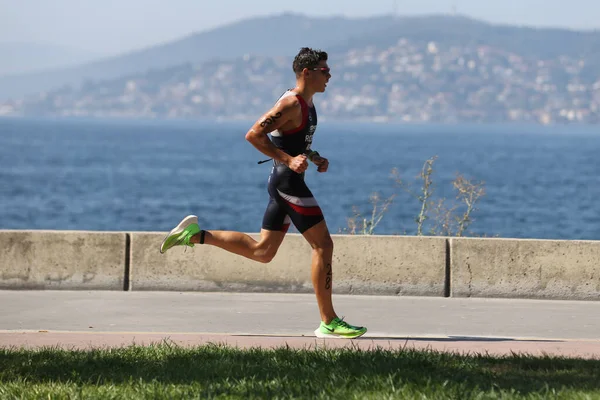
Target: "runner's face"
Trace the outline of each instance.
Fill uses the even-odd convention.
[[[316,68],[308,68],[308,82],[311,87],[317,92],[325,92],[327,84],[331,76],[329,67],[326,61],[320,61]]]

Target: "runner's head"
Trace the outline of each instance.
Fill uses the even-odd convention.
[[[324,92],[327,84],[331,76],[327,62],[328,56],[326,52],[305,47],[304,46],[299,52],[294,59],[293,64],[293,69],[296,75],[297,80],[303,82],[305,86],[317,92]]]

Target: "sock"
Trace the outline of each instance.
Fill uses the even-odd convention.
[[[206,231],[205,230],[201,230],[200,233],[200,237],[199,242],[200,244],[204,244],[205,236]]]

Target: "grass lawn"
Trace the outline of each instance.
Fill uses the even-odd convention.
[[[35,350],[13,349],[0,349],[0,399],[106,399],[143,399],[237,398],[378,399],[600,399],[600,360],[581,360],[552,357],[538,358],[523,356],[496,357],[486,356],[467,356],[429,351],[403,350],[315,349],[296,350],[285,347],[273,350],[257,348],[245,350],[216,345],[206,345],[193,348],[180,347],[166,342],[148,347],[134,346],[115,349],[83,350],[64,350],[49,348]]]

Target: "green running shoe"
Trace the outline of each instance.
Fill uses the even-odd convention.
[[[355,338],[359,337],[363,335],[367,332],[367,328],[363,327],[359,327],[353,326],[347,323],[341,319],[336,317],[328,324],[326,324],[322,321],[319,327],[314,331],[315,335],[319,338]]]
[[[178,245],[182,245],[194,247],[194,243],[190,243],[190,238],[201,231],[198,225],[198,217],[194,215],[190,215],[186,217],[172,230],[169,233],[163,241],[160,248],[161,255],[171,248]]]

